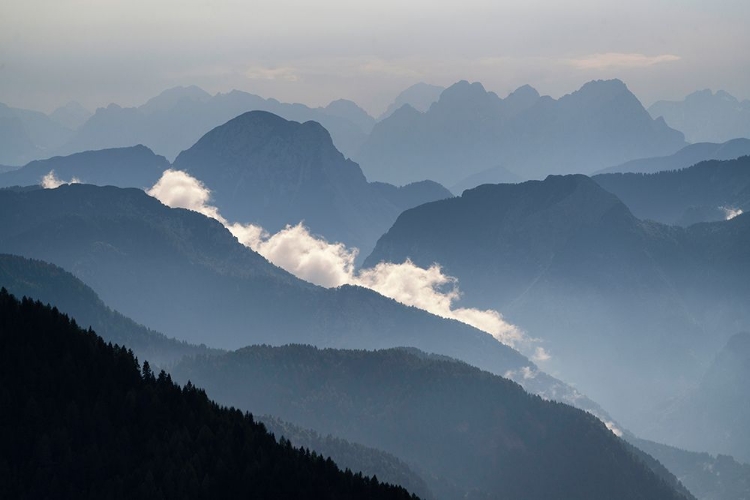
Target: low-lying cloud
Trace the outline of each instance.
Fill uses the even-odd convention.
[[[45,189],[54,189],[62,185],[73,184],[79,184],[81,181],[75,177],[68,181],[67,182],[56,177],[54,170],[50,170],[46,175],[41,178],[40,185]]]
[[[725,215],[725,220],[730,220],[742,214],[743,210],[738,208],[726,207],[720,207],[723,211]]]
[[[203,183],[184,172],[170,169],[166,171],[155,185],[146,192],[168,206],[189,209],[218,220],[244,245],[259,253],[272,263],[305,280],[324,287],[336,287],[347,284],[366,287],[406,305],[413,306],[441,317],[457,320],[475,327],[492,335],[501,342],[528,353],[536,362],[549,360],[549,354],[517,327],[507,322],[498,311],[455,306],[461,295],[456,278],[444,274],[440,266],[436,264],[424,269],[407,260],[401,264],[381,263],[372,268],[357,271],[354,263],[358,253],[357,248],[349,248],[341,243],[330,243],[321,237],[312,235],[302,222],[288,226],[273,235],[257,225],[228,222],[210,202],[212,193]]]

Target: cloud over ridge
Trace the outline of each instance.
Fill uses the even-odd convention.
[[[498,311],[455,306],[461,295],[456,278],[446,275],[438,264],[423,269],[407,259],[404,263],[380,263],[373,268],[356,270],[355,262],[359,249],[346,247],[343,243],[330,243],[321,237],[312,235],[302,222],[288,226],[273,235],[257,225],[229,222],[220,213],[217,207],[210,204],[211,192],[201,181],[182,171],[170,169],[164,172],[155,185],[145,192],[170,207],[193,210],[220,222],[244,245],[259,253],[272,263],[309,282],[329,288],[348,284],[368,288],[403,304],[419,308],[441,317],[460,321],[493,335],[500,342],[528,353],[536,361],[546,361],[550,356],[519,328],[507,322]]]

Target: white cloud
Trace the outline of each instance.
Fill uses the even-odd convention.
[[[251,80],[281,80],[289,82],[296,82],[300,80],[299,72],[294,68],[289,66],[275,67],[251,66],[245,72],[246,77]]]
[[[74,177],[68,182],[62,180],[56,177],[54,170],[51,170],[41,179],[40,184],[44,189],[54,189],[62,185],[73,184],[80,184],[81,182],[78,178]]]
[[[164,172],[159,181],[146,192],[168,206],[189,209],[218,220],[244,245],[259,253],[272,263],[309,282],[326,287],[335,287],[347,284],[366,287],[403,304],[419,308],[441,317],[457,320],[491,334],[502,343],[530,353],[535,361],[544,361],[550,358],[543,348],[532,345],[537,341],[528,337],[521,329],[505,321],[502,315],[494,310],[484,310],[455,306],[461,295],[456,278],[446,275],[437,263],[424,269],[407,260],[402,263],[381,263],[372,268],[356,271],[354,262],[359,250],[347,248],[343,243],[330,243],[321,237],[312,235],[302,223],[287,227],[274,234],[267,233],[262,227],[251,224],[229,223],[211,203],[210,191],[203,183],[184,172],[170,169]]]
[[[618,437],[622,437],[623,435],[623,431],[618,428],[614,422],[610,421],[603,421],[606,427],[614,434]]]
[[[321,238],[315,237],[300,223],[294,226],[289,226],[275,234],[269,236],[264,232],[254,241],[245,244],[262,255],[274,264],[290,272],[301,279],[326,287],[335,287],[347,284],[353,284],[354,278],[354,260],[357,254],[357,249],[350,250],[340,243],[329,243]],[[229,229],[237,236],[231,225]]]
[[[730,220],[742,214],[743,210],[738,208],[724,207],[719,207],[724,211],[725,215],[725,220]]]
[[[227,221],[219,213],[217,208],[209,204],[210,198],[210,190],[200,181],[182,171],[167,169],[155,185],[146,191],[147,194],[159,200],[165,205],[175,208],[183,208],[195,211],[219,221],[226,225]]]
[[[549,353],[541,346],[537,346],[534,350],[534,354],[531,357],[533,361],[538,362],[543,362],[549,360],[551,357]]]
[[[670,54],[665,54],[654,56],[649,56],[637,53],[600,53],[588,55],[579,58],[567,59],[563,61],[578,69],[586,70],[591,69],[595,70],[613,68],[634,68],[647,67],[662,63],[678,61],[681,57]]]

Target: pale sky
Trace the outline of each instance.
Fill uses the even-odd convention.
[[[318,106],[340,97],[353,100],[377,116],[401,90],[418,81],[447,86],[459,80],[479,81],[502,97],[526,82],[553,98],[571,92],[593,78],[621,78],[646,106],[659,99],[679,99],[699,88],[723,89],[742,100],[750,97],[750,0],[619,0],[524,0],[502,1],[476,0],[379,0],[364,3],[352,0],[0,0],[0,103],[48,112],[73,98],[91,109],[109,104],[138,105],[170,86],[195,84],[213,94],[234,88],[285,101]]]

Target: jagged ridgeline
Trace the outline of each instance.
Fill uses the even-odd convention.
[[[210,402],[203,391],[189,384],[180,388],[163,372],[156,376],[145,361],[141,370],[138,362],[126,348],[106,344],[95,332],[81,330],[76,323],[52,308],[27,299],[19,301],[4,289],[0,290],[0,442],[0,498],[138,498],[142,499],[239,498],[306,499],[415,499],[406,490],[341,470],[330,460],[291,446],[286,440],[279,443],[251,415]]]

